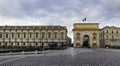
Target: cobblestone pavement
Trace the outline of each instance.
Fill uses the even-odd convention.
[[[51,50],[47,51],[42,54],[38,54],[26,55],[18,55],[4,56],[0,56],[0,66],[120,66],[120,49],[107,49],[97,48],[93,49],[83,48],[68,48],[64,50]]]

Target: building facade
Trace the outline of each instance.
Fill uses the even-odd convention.
[[[120,49],[120,27],[111,26],[107,26],[101,29],[100,30],[100,41],[101,47],[105,48],[106,47],[119,47]]]
[[[91,47],[91,48],[95,47],[99,47],[99,23],[74,23],[73,27],[74,25],[73,32],[73,39],[74,43],[73,41],[73,47]]]
[[[52,25],[54,26],[0,26],[0,47],[3,48],[3,47],[6,48],[16,48],[21,49],[25,48],[23,49],[28,48],[35,48],[33,49],[37,48],[39,49],[41,47],[47,48],[54,47],[62,47],[66,45],[67,43],[66,44],[67,40],[67,28],[64,26],[56,26]]]

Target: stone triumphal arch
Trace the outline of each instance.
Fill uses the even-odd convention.
[[[82,47],[80,48],[84,47],[91,48],[95,48],[99,47],[99,23],[74,23],[74,25],[72,26],[74,26],[73,30],[73,34],[74,38],[73,37],[74,40],[73,47]]]

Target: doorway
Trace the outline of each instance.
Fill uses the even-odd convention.
[[[90,47],[89,44],[89,36],[88,35],[84,35],[83,38],[83,48],[89,48]]]

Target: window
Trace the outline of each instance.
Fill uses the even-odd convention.
[[[62,31],[61,35],[61,39],[64,39],[64,33]]]
[[[23,43],[23,46],[25,46],[25,43]]]
[[[106,37],[108,40],[108,35]]]
[[[113,35],[113,31],[112,29],[112,33]]]
[[[26,33],[24,33],[23,37],[26,38]]]
[[[1,41],[0,44],[1,46]]]
[[[29,37],[32,38],[32,33],[30,33]]]
[[[107,29],[107,33],[108,35],[108,31]]]
[[[18,33],[18,38],[20,38],[20,33]]]
[[[5,46],[7,46],[7,42],[5,42]]]
[[[12,38],[14,38],[14,33],[12,33]]]
[[[2,33],[0,33],[0,38],[2,38]]]
[[[115,32],[118,34],[118,31]]]
[[[43,40],[45,36],[45,33],[43,32],[41,37],[42,37]]]
[[[48,36],[49,40],[51,37],[51,33],[49,31]]]
[[[36,43],[36,45],[37,47],[38,43]]]
[[[11,43],[11,46],[13,46],[13,43]]]
[[[17,44],[19,47],[19,42]]]
[[[57,37],[58,33],[56,31],[55,34],[54,33],[55,36],[55,40]]]
[[[39,35],[38,31],[36,34],[36,38],[38,38],[38,33]]]
[[[6,32],[5,37],[8,38],[8,33],[7,34]]]

